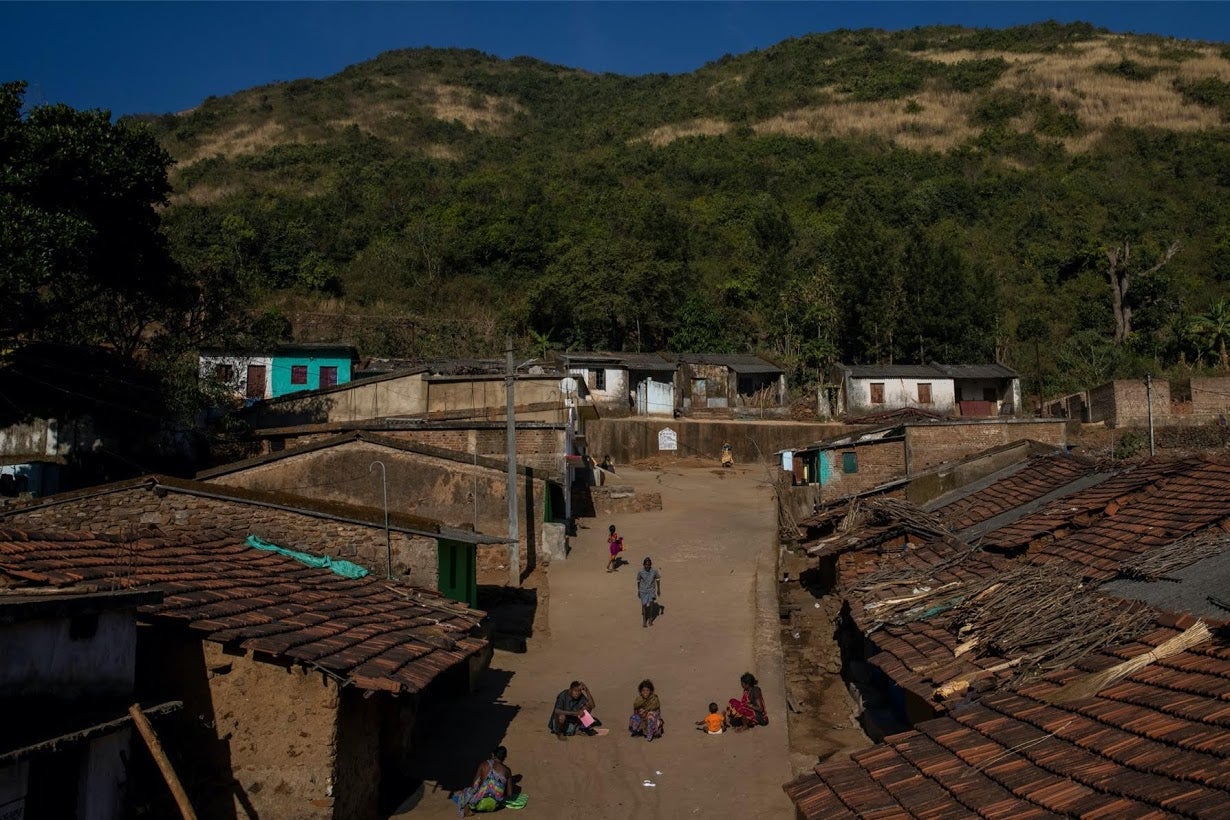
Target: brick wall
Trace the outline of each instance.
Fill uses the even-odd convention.
[[[982,451],[1023,439],[1031,439],[1047,444],[1066,446],[1066,422],[1062,420],[1041,421],[1004,421],[935,425],[913,425],[905,427],[912,474],[942,463],[955,461]]]
[[[0,515],[0,520],[31,530],[56,528],[108,533],[125,533],[142,526],[156,526],[168,535],[211,529],[222,529],[245,537],[250,534],[288,548],[349,559],[380,575],[385,572],[386,550],[383,527],[347,523],[302,513],[169,491],[162,498],[151,488],[140,487],[28,510],[16,510]],[[390,536],[394,575],[422,587],[438,589],[436,539],[393,531]]]
[[[1148,393],[1143,379],[1133,380],[1116,380],[1090,390],[1090,422],[1105,422],[1109,426],[1142,426],[1148,423]],[[1154,379],[1152,385],[1154,422],[1159,425],[1172,423],[1170,386],[1167,381]]]
[[[827,501],[844,496],[853,495],[905,476],[905,444],[899,440],[864,444],[852,447],[822,451],[821,456],[830,460],[829,482],[820,487],[820,500]],[[857,471],[853,473],[843,473],[843,457],[844,453],[855,453],[857,461]]]
[[[1208,378],[1191,378],[1191,399],[1192,415],[1202,421],[1207,421],[1215,419],[1222,414],[1230,415],[1230,377],[1212,377]]]

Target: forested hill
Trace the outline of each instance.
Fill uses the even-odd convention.
[[[688,74],[630,77],[589,73],[525,58],[501,60],[472,51],[423,49],[387,53],[331,77],[256,88],[149,121],[177,163],[165,226],[180,261],[203,276],[239,277],[253,309],[280,311],[300,338],[344,337],[372,352],[406,355],[491,353],[510,329],[533,347],[758,351],[779,358],[802,377],[834,361],[1003,360],[1059,389],[1122,371],[1214,359],[1230,327],[1230,152],[1230,51],[1223,46],[1046,23],[1003,31],[937,27],[900,32],[844,31],[789,40],[764,50],[724,58]],[[1106,251],[1129,244],[1131,332],[1117,344]]]

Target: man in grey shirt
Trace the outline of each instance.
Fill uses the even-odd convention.
[[[650,558],[646,557],[643,562],[643,567],[637,574],[636,578],[638,595],[642,608],[643,628],[652,625],[658,612],[656,600],[661,593],[661,577],[659,571],[654,569]]]

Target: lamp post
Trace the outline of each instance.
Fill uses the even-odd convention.
[[[508,535],[510,540],[509,549],[509,584],[514,587],[520,585],[519,530],[517,490],[515,415],[515,366],[512,339],[511,335],[506,338],[506,432],[508,514],[509,518]]]
[[[387,467],[382,461],[378,460],[372,462],[368,469],[370,475],[378,465],[380,467],[382,476],[382,488],[384,519],[384,525],[386,545],[386,577],[391,580],[393,577],[391,569],[391,545],[389,521],[389,510],[387,490]]]

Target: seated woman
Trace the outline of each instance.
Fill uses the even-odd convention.
[[[743,691],[741,699],[730,699],[726,715],[730,725],[737,731],[768,724],[767,710],[764,701],[763,694],[755,677],[750,673],[744,673],[739,680]]]
[[[502,808],[508,801],[513,780],[511,772],[505,763],[507,752],[505,746],[499,746],[493,752],[490,758],[479,765],[472,786],[453,795],[452,800],[456,803],[460,816],[468,816],[474,812],[491,812]]]
[[[640,735],[646,737],[649,742],[662,735],[664,726],[661,714],[661,706],[660,701],[654,690],[653,682],[647,679],[641,682],[638,687],[638,694],[633,703],[633,711],[629,721],[629,730],[632,737]]]

